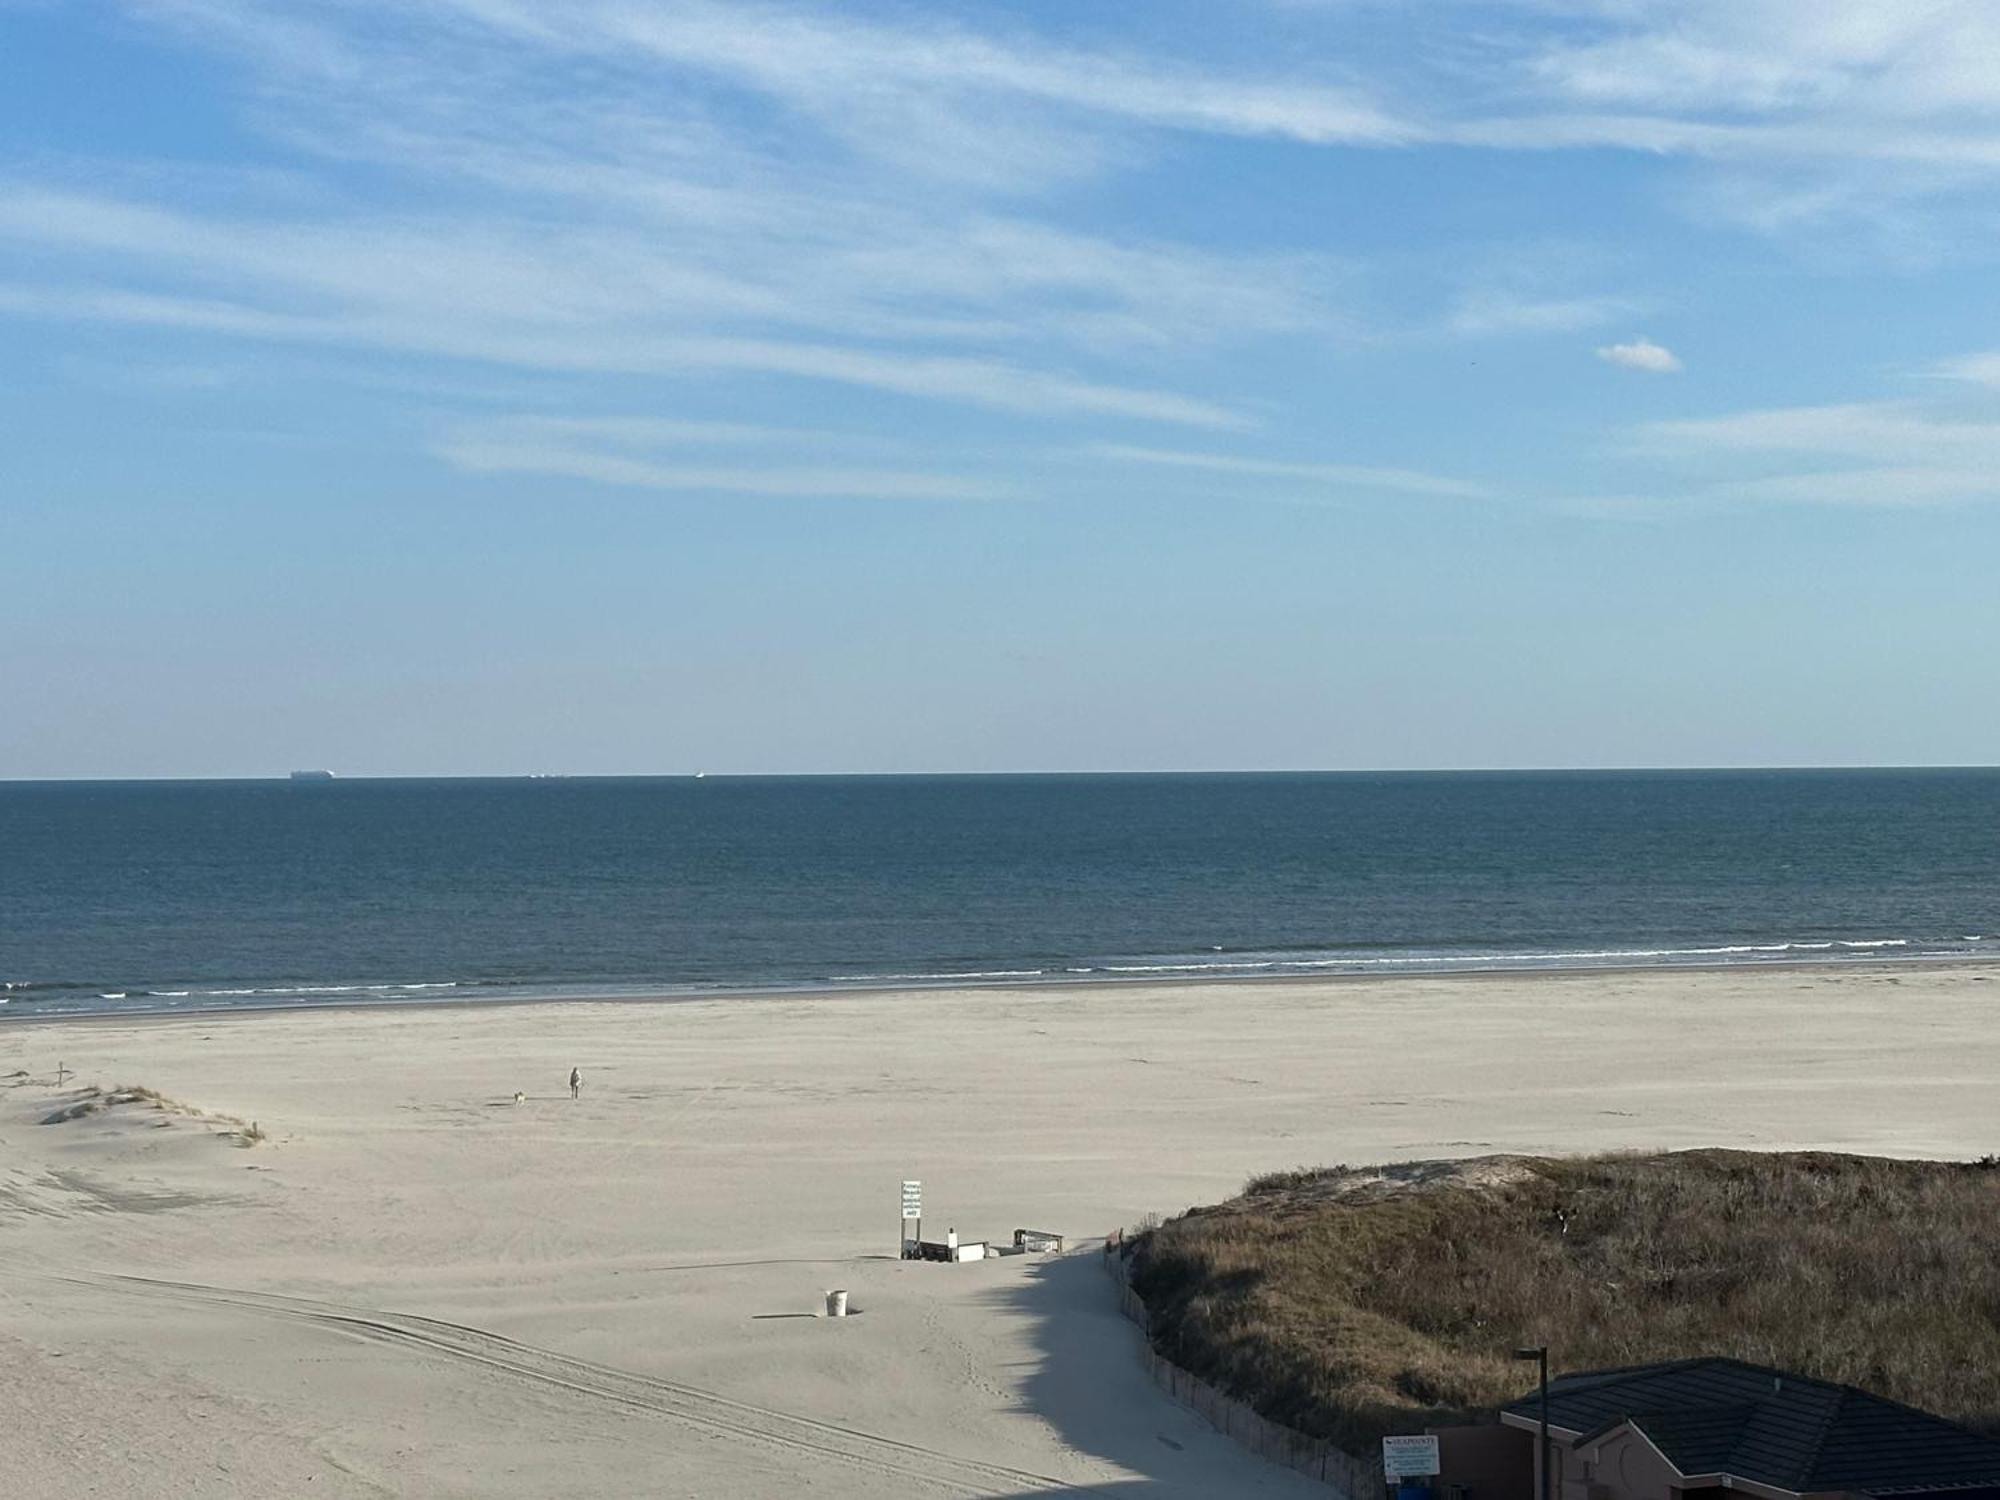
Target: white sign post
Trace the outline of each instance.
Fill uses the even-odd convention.
[[[904,1239],[903,1243],[907,1246],[911,1232],[908,1226],[913,1222],[917,1225],[913,1235],[917,1242],[921,1243],[922,1186],[919,1180],[904,1180],[901,1185],[901,1203]]]
[[[1390,1436],[1382,1439],[1382,1453],[1385,1478],[1393,1483],[1397,1479],[1435,1476],[1440,1472],[1439,1445],[1436,1435],[1419,1436]]]

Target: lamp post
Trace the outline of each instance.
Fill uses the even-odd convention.
[[[1518,1361],[1536,1361],[1539,1368],[1539,1452],[1540,1500],[1552,1500],[1552,1474],[1549,1429],[1549,1396],[1548,1347],[1542,1346],[1515,1349],[1512,1357]]]

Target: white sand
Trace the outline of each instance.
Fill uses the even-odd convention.
[[[2000,975],[1984,969],[1847,970],[1055,989],[94,1021],[0,1026],[0,1103],[0,1494],[81,1495],[745,1496],[1018,1495],[1072,1484],[1131,1499],[1324,1493],[1243,1456],[1145,1381],[1094,1254],[949,1267],[895,1261],[898,1180],[924,1179],[929,1230],[1000,1239],[1024,1225],[1082,1236],[1233,1193],[1251,1173],[1296,1165],[1483,1153],[1719,1144],[1961,1156],[2000,1150]],[[269,1140],[237,1147],[218,1123],[128,1107],[48,1127],[58,1060],[89,1085],[143,1084],[205,1110],[259,1121]],[[842,1323],[812,1316],[830,1286],[850,1288],[858,1315]],[[583,1100],[565,1096],[570,1065],[584,1069]]]

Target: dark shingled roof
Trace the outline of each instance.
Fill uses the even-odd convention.
[[[1795,1492],[1855,1491],[1882,1496],[2000,1484],[2000,1442],[1924,1412],[1861,1391],[1721,1357],[1560,1376],[1550,1381],[1550,1425],[1581,1434],[1579,1447],[1626,1421],[1632,1422],[1684,1475],[1725,1474]],[[1511,1415],[1533,1421],[1539,1418],[1539,1394],[1530,1394],[1505,1408]]]

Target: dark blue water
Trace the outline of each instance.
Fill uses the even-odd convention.
[[[2000,955],[2000,771],[642,779],[0,784],[0,1018],[59,1010],[682,991],[820,984],[1447,970],[1512,967]]]

